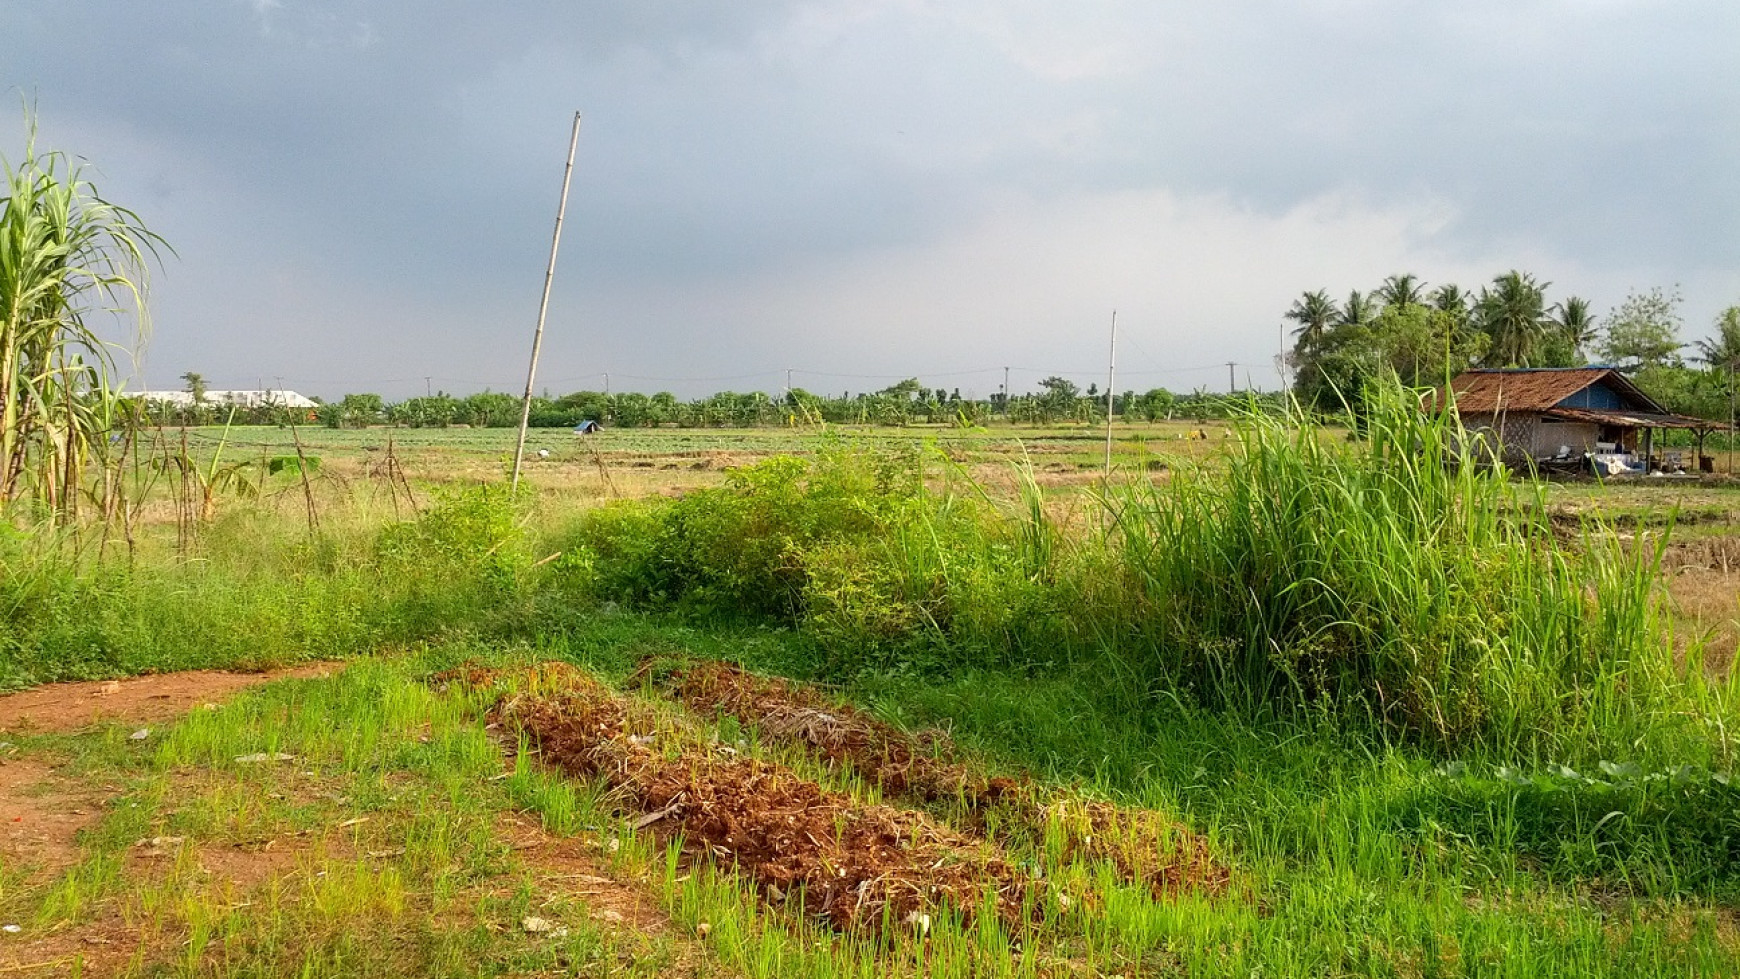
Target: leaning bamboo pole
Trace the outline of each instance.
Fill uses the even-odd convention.
[[[581,113],[577,111],[574,116],[560,198],[530,360],[514,457],[510,493],[516,494],[520,479],[536,373],[562,228],[569,191],[571,175],[581,121]]]

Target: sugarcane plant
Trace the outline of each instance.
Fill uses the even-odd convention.
[[[146,301],[150,265],[167,245],[132,212],[103,198],[86,174],[85,165],[61,151],[37,152],[34,120],[28,117],[25,151],[18,166],[0,155],[5,194],[0,199],[0,506],[28,498],[41,502],[56,522],[74,517],[88,467],[106,458],[118,412],[114,357],[128,339],[141,346],[150,329]],[[106,337],[91,322],[105,312],[123,326],[116,336]]]

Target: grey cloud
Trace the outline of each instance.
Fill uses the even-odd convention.
[[[559,296],[574,304],[599,291],[722,289],[936,244],[975,226],[1054,201],[1157,189],[1212,198],[1275,220],[1329,193],[1382,209],[1431,202],[1451,216],[1422,243],[1462,265],[1499,269],[1536,255],[1560,255],[1586,269],[1652,268],[1693,276],[1740,265],[1740,191],[1728,172],[1740,154],[1739,69],[1731,55],[1740,9],[1725,2],[1256,2],[1197,3],[829,2],[414,3],[409,0],[164,0],[151,4],[73,0],[8,8],[0,81],[40,95],[46,131],[78,131],[118,186],[164,209],[190,264],[166,278],[169,308],[215,335],[218,318],[175,290],[229,268],[237,303],[272,269],[296,268],[302,290],[273,292],[272,322],[340,319],[348,307],[388,321],[397,302],[418,307],[404,322],[378,326],[383,350],[417,335],[457,337],[530,291],[541,269],[569,111],[587,111]],[[744,312],[731,329],[778,332]],[[82,37],[85,56],[67,59],[60,37]],[[633,303],[611,301],[611,318],[633,317]],[[1286,282],[1284,292],[1326,283]]]

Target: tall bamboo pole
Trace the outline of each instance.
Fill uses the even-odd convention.
[[[516,495],[520,479],[536,372],[544,330],[554,271],[569,192],[571,175],[581,121],[581,112],[575,112],[562,185],[561,195],[553,233],[552,242],[528,370],[514,460],[510,492]]]

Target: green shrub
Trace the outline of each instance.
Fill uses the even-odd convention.
[[[808,556],[838,542],[868,540],[900,522],[900,514],[918,505],[922,498],[911,461],[846,449],[832,449],[813,459],[781,457],[730,472],[723,487],[699,490],[677,501],[618,504],[593,513],[583,523],[577,543],[594,554],[591,573],[601,594],[646,604],[678,606],[705,614],[769,618],[794,624],[804,619]]]
[[[414,520],[386,526],[376,536],[375,555],[383,575],[410,578],[436,588],[462,590],[472,584],[497,593],[511,590],[530,563],[529,543],[508,487],[499,485],[479,485],[444,491],[433,505]]]
[[[725,486],[692,493],[680,500],[617,503],[588,515],[564,552],[573,568],[555,573],[565,586],[644,606],[678,608],[697,615],[772,621],[800,627],[821,646],[829,674],[1019,663],[1056,656],[1062,598],[1074,589],[1054,587],[1052,563],[1061,550],[1037,495],[1022,504],[1030,508],[1006,518],[981,494],[926,489],[923,454],[878,452],[835,445],[811,459],[778,458],[729,473]]]

